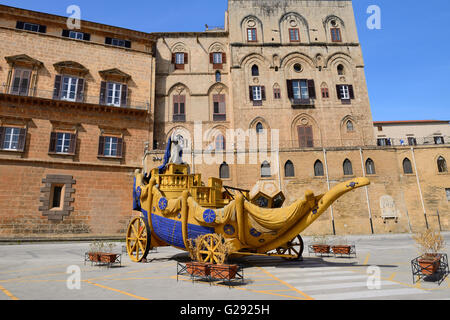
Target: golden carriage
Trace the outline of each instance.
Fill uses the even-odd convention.
[[[203,185],[200,174],[189,174],[189,165],[168,164],[167,168],[162,175],[157,167],[151,171],[150,179],[146,179],[143,174],[136,172],[134,180],[134,209],[143,213],[131,221],[127,230],[126,243],[127,251],[132,261],[140,262],[146,257],[150,249],[165,246],[171,246],[188,252],[190,240],[196,240],[202,249],[198,251],[198,260],[211,263],[218,263],[218,241],[225,241],[232,256],[258,255],[278,256],[287,259],[300,259],[304,246],[300,234],[328,209],[330,205],[347,192],[371,184],[367,178],[357,178],[338,185],[325,194],[316,196],[312,191],[305,191],[305,198],[283,208],[262,208],[249,198],[249,192],[237,189],[231,193],[229,188],[223,186],[222,180],[215,178],[209,178],[207,186]]]

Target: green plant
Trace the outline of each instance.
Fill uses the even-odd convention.
[[[439,252],[439,251],[443,249],[445,245],[445,241],[439,231],[435,231],[431,229],[428,229],[425,231],[417,234],[413,236],[413,238],[420,253],[425,256],[436,256]]]

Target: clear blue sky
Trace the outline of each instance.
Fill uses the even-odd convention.
[[[366,76],[374,121],[435,119],[442,120],[450,120],[450,99],[448,93],[450,89],[450,26],[450,0],[432,0],[429,5],[422,1],[398,0],[354,0],[353,4],[366,68]],[[82,19],[146,32],[179,31],[204,31],[204,25],[224,26],[224,13],[227,8],[227,0],[191,0],[151,1],[79,0],[0,0],[2,4],[65,16],[67,6],[75,4],[81,8]],[[366,12],[369,5],[378,5],[381,9],[382,30],[369,30],[365,24],[369,16]]]

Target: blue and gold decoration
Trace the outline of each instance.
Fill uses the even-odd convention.
[[[216,213],[211,209],[206,209],[203,214],[203,218],[206,223],[214,223],[214,222],[216,218]]]
[[[158,205],[159,209],[162,211],[166,210],[166,209],[168,205],[168,200],[164,197],[160,199]]]

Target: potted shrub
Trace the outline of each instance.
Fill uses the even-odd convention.
[[[436,232],[430,229],[429,229],[421,233],[416,234],[413,238],[418,248],[421,255],[417,260],[419,264],[423,275],[432,275],[438,271],[440,267],[442,255],[439,251],[444,248],[445,242],[440,232]]]
[[[226,264],[227,259],[231,249],[228,244],[223,237],[224,236],[219,235],[219,243],[217,247],[217,260],[218,258],[217,264],[211,264],[210,269],[211,277],[215,279],[231,280],[235,278],[239,268],[239,266],[234,264]]]
[[[89,245],[89,250],[88,252],[89,260],[93,262],[100,262],[101,258],[101,252],[102,252],[104,247],[104,243],[100,241],[95,241]]]
[[[337,237],[334,242],[333,247],[332,245],[331,249],[334,254],[342,254],[349,255],[351,252],[351,245],[349,245],[347,239],[344,237]]]
[[[327,254],[331,251],[330,250],[331,247],[328,242],[328,237],[325,235],[321,236],[314,236],[313,240],[313,244],[312,246],[314,253]]]
[[[192,261],[186,263],[186,269],[189,274],[193,276],[205,277],[210,275],[210,265],[211,264],[197,261],[197,245],[199,238],[200,240],[200,235],[197,239],[193,240],[192,239],[188,239],[188,252],[190,257]]]
[[[114,253],[115,248],[115,244],[113,243],[107,243],[109,244],[104,244],[103,248],[103,252],[100,252],[100,261],[104,263],[115,263],[118,255],[117,253]]]

